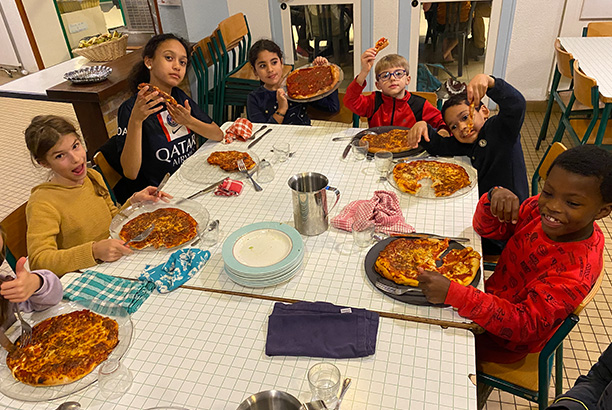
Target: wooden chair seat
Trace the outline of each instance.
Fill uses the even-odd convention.
[[[531,353],[521,360],[517,362],[508,364],[503,364],[483,361],[477,362],[477,371],[492,375],[512,384],[520,386],[526,389],[533,390],[538,384],[538,367],[539,353]]]
[[[590,120],[582,119],[570,119],[570,124],[578,136],[579,135],[586,135],[590,122]],[[606,127],[604,135],[602,142],[603,145],[608,145],[612,144],[612,127],[609,122]],[[600,121],[598,120],[595,124],[594,131],[590,133],[589,139],[583,143],[587,144],[595,144],[596,141],[597,131],[599,128]]]

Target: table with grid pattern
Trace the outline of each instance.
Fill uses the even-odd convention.
[[[54,410],[63,401],[78,401],[86,409],[143,409],[161,406],[176,406],[194,410],[234,410],[249,395],[261,391],[274,389],[288,392],[303,402],[312,400],[306,375],[311,365],[322,360],[335,363],[343,377],[350,377],[353,381],[342,403],[342,410],[372,409],[385,410],[408,409],[476,409],[476,389],[467,375],[475,373],[474,354],[474,340],[471,333],[460,329],[447,329],[381,317],[375,354],[366,358],[344,359],[327,359],[283,356],[269,357],[264,354],[267,329],[267,318],[272,312],[273,302],[246,297],[219,294],[188,289],[178,289],[168,295],[152,294],[132,317],[134,332],[130,348],[122,360],[134,375],[133,385],[126,394],[112,401],[104,400],[96,384],[65,398],[45,403],[20,402],[0,395],[3,408],[11,409]],[[66,284],[77,274],[69,274],[61,279]]]
[[[478,198],[478,191],[476,186],[465,195],[447,199],[425,199],[398,192],[387,182],[380,182],[373,161],[355,161],[352,154],[342,161],[341,155],[348,141],[330,142],[334,136],[352,136],[360,130],[343,128],[267,125],[273,130],[251,149],[261,159],[273,159],[272,147],[275,141],[283,140],[289,142],[294,155],[284,163],[273,163],[275,178],[271,183],[262,184],[263,192],[256,192],[249,180],[245,180],[241,195],[232,197],[216,196],[211,193],[195,198],[208,210],[212,219],[220,220],[220,241],[210,248],[212,256],[202,271],[189,281],[187,285],[200,288],[309,301],[321,301],[373,310],[458,322],[469,322],[450,308],[411,305],[395,300],[378,290],[366,277],[364,262],[368,250],[354,246],[351,233],[331,227],[319,236],[303,236],[305,247],[304,261],[296,276],[287,282],[269,288],[248,288],[232,282],[225,272],[221,250],[224,239],[234,231],[248,224],[264,221],[278,221],[293,225],[293,213],[291,191],[287,183],[289,178],[297,173],[316,171],[328,177],[330,186],[338,187],[341,193],[340,202],[330,213],[332,217],[351,201],[372,198],[376,190],[388,190],[397,192],[404,217],[417,231],[470,238],[470,246],[480,253],[481,247],[479,238],[472,228],[472,218]],[[98,265],[95,270],[115,276],[137,278],[147,264],[160,264],[168,258],[169,251],[149,251],[145,250],[113,263]],[[169,181],[163,190],[177,197],[186,197],[209,185],[213,180],[195,184],[181,172],[182,167]],[[189,161],[206,161],[207,154],[219,148],[220,144],[208,142]],[[232,142],[237,149],[246,148],[247,142]],[[482,278],[478,284],[482,289]]]

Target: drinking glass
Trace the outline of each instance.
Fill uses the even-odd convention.
[[[115,399],[120,397],[128,391],[132,385],[133,377],[129,369],[122,364],[118,359],[108,359],[99,366],[98,375],[98,385],[101,395],[110,400]]]
[[[285,162],[288,158],[290,150],[290,146],[289,143],[282,142],[278,142],[273,145],[274,152],[280,163],[281,162]]]
[[[388,151],[380,151],[375,153],[374,157],[376,170],[379,172],[381,178],[386,177],[391,169],[393,161],[393,154]]]
[[[328,409],[333,409],[338,401],[337,395],[339,390],[341,379],[341,375],[339,370],[334,364],[326,362],[321,362],[312,366],[308,372],[308,380],[312,394],[312,400],[323,400],[325,403]]]
[[[362,221],[357,221],[352,224],[352,231],[354,243],[359,247],[362,248],[369,246],[372,242],[372,237],[375,231],[375,225],[373,221],[369,220],[360,220]]]
[[[266,183],[271,182],[274,178],[275,174],[271,163],[264,159],[258,164],[257,173],[257,181],[261,183]]]
[[[368,151],[369,145],[368,141],[357,140],[352,143],[352,150],[355,160],[360,161],[364,160],[366,157]]]

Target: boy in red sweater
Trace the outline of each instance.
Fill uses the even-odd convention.
[[[474,228],[481,236],[500,240],[508,240],[493,274],[485,283],[485,293],[471,286],[465,287],[453,282],[436,272],[424,271],[419,275],[419,286],[431,303],[447,303],[458,309],[458,313],[485,328],[486,332],[476,337],[477,361],[512,363],[520,360],[530,353],[539,352],[560,324],[581,302],[590,290],[603,268],[604,235],[595,221],[609,215],[612,210],[612,154],[599,147],[586,145],[573,148],[559,155],[550,168],[541,194],[527,199],[519,206],[518,197],[505,188],[495,187],[481,197],[473,219]]]
[[[361,93],[366,85],[366,78],[372,67],[377,54],[373,47],[365,51],[361,57],[361,71],[347,88],[344,100],[344,105],[357,115],[368,117],[369,127],[386,126],[392,125],[413,128],[415,124],[421,123],[426,128],[428,123],[443,136],[450,136],[443,119],[441,112],[425,99],[419,96],[409,93],[406,88],[410,81],[409,64],[405,58],[397,54],[390,54],[383,57],[376,65],[375,69],[376,81],[375,86],[381,90],[366,96]]]

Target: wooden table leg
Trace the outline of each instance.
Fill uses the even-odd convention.
[[[87,146],[87,156],[88,160],[91,160],[96,150],[102,146],[109,138],[100,104],[93,102],[73,102],[73,107],[77,117],[81,131],[83,137]]]

